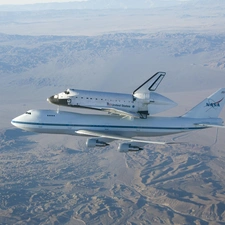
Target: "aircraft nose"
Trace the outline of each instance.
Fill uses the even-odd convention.
[[[11,124],[16,127],[21,128],[21,123],[22,125],[21,119],[22,115],[21,115],[17,117],[15,117],[15,118],[11,120]]]
[[[71,105],[71,99],[67,98],[59,98],[59,95],[54,95],[52,96],[48,98],[47,97],[47,101],[53,104],[65,106],[67,106]]]
[[[15,118],[11,120],[11,124],[15,126],[16,126],[16,119],[18,118]]]
[[[59,98],[58,95],[54,95],[52,96],[48,98],[47,97],[47,101],[53,104],[57,104],[57,106],[59,102]]]

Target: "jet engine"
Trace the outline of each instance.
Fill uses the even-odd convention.
[[[129,151],[140,151],[144,149],[140,147],[135,145],[132,145],[132,143],[121,143],[120,145],[119,143],[118,151],[121,152],[125,153]]]
[[[91,139],[87,139],[86,144],[86,145],[88,148],[95,147],[104,147],[109,145],[109,144],[96,138],[89,138]]]

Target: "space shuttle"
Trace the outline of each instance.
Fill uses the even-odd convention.
[[[47,101],[53,104],[60,106],[64,106],[76,108],[82,108],[94,110],[104,111],[109,114],[118,115],[123,117],[136,118],[140,118],[145,119],[149,116],[165,111],[176,106],[176,103],[170,99],[162,95],[155,92],[157,88],[167,73],[163,72],[158,72],[155,74],[133,91],[133,94],[113,93],[107,92],[95,91],[72,89],[68,89],[65,91],[54,95],[48,98]]]

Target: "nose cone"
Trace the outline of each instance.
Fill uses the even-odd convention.
[[[53,104],[57,104],[58,106],[59,100],[58,95],[54,95],[52,96],[48,98],[47,97],[47,101]]]
[[[21,125],[23,121],[21,120],[22,116],[21,114],[20,116],[16,117],[13,119],[12,118],[11,124],[16,127],[19,128],[21,128]]]
[[[48,98],[47,99],[48,102],[53,104],[65,106],[71,106],[71,99],[69,98],[59,98],[59,97],[58,95],[54,95]]]
[[[16,122],[17,117],[11,120],[11,124],[14,126],[16,126],[15,120]]]
[[[178,104],[176,103],[170,99],[164,96],[157,93],[151,92],[151,97],[154,101],[153,103],[148,105],[148,110],[149,114],[155,114],[165,111],[174,107]]]
[[[166,97],[160,94],[153,92],[151,92],[151,97],[154,101],[154,104],[157,105],[170,105],[172,107],[177,106],[177,103]]]

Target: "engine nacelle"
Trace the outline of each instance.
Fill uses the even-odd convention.
[[[109,144],[100,140],[96,138],[89,138],[91,139],[87,139],[86,144],[86,145],[88,148],[95,147],[104,147],[108,145],[109,145]]]
[[[133,145],[130,143],[121,143],[120,145],[119,143],[118,151],[121,152],[125,153],[129,151],[140,151],[144,149],[138,146]]]

